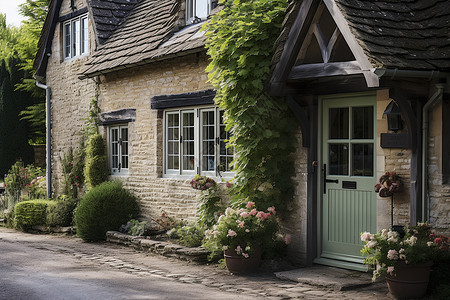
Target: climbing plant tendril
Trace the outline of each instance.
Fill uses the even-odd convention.
[[[275,205],[280,212],[288,208],[293,196],[293,187],[292,178],[294,174],[293,153],[296,147],[295,131],[297,126],[291,113],[282,98],[274,98],[268,95],[264,88],[269,76],[274,43],[280,32],[287,4],[287,0],[256,0],[252,1],[222,0],[219,4],[223,7],[205,26],[207,38],[206,47],[211,60],[207,69],[209,80],[217,91],[215,100],[219,107],[225,110],[225,124],[232,133],[229,143],[235,147],[236,157],[233,163],[236,174],[236,184],[232,190],[234,203],[252,200],[260,210]]]

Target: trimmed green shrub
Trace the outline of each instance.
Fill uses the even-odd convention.
[[[85,241],[92,241],[105,240],[106,236],[106,231],[111,230],[118,230],[120,226],[138,215],[139,209],[136,197],[129,191],[123,188],[121,182],[116,181],[112,182],[105,182],[91,189],[82,199],[75,213],[75,222],[77,229],[77,235]]]
[[[25,231],[29,230],[32,226],[39,225],[46,225],[46,214],[47,206],[50,205],[54,201],[50,200],[37,199],[35,200],[31,200],[19,202],[15,207],[14,212],[15,212],[14,221],[14,227],[20,230]]]
[[[177,230],[177,234],[179,237],[179,243],[185,246],[190,247],[198,247],[202,245],[203,237],[204,239],[204,232],[203,228],[196,224],[194,225],[187,225],[182,227]]]
[[[47,226],[52,227],[60,226],[64,227],[73,225],[74,212],[80,200],[71,198],[62,197],[54,201],[47,206],[46,215],[46,222]]]
[[[86,155],[84,176],[89,189],[96,186],[107,180],[108,172],[107,167],[106,148],[104,140],[100,134],[95,134],[90,136],[88,142],[86,150]]]

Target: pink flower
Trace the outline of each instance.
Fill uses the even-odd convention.
[[[253,216],[257,214],[257,210],[255,208],[253,209],[248,213]]]
[[[373,235],[368,232],[365,232],[361,234],[361,241],[368,241],[372,239],[373,237]]]
[[[391,260],[397,260],[398,258],[398,252],[395,250],[389,250],[387,256],[388,259]]]
[[[241,246],[239,245],[238,245],[235,250],[237,254],[240,254],[242,250]]]
[[[241,228],[243,228],[245,223],[244,221],[239,221],[238,219],[237,223],[238,221],[238,226]]]
[[[273,214],[274,215],[276,215],[275,207],[273,206],[272,206],[268,208],[267,211]]]
[[[232,237],[237,235],[238,234],[234,231],[230,229],[228,231],[227,237]]]
[[[391,275],[392,276],[393,275],[394,267],[393,266],[389,266],[387,269],[387,273]]]
[[[242,212],[240,215],[241,217],[246,218],[250,215],[249,214],[248,212]]]
[[[242,255],[244,258],[248,258],[250,256],[246,253],[242,253]]]
[[[285,244],[288,245],[292,242],[291,241],[292,238],[290,234],[286,234],[284,240]]]
[[[249,229],[245,229],[245,232],[249,233],[251,231]]]
[[[255,204],[255,203],[250,201],[246,204],[246,208],[250,209],[250,208],[254,206]]]
[[[226,185],[227,188],[230,188],[231,187],[231,183],[229,182],[227,182]]]

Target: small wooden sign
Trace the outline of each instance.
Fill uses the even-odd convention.
[[[411,142],[408,134],[385,133],[384,133],[381,134],[381,139],[380,144],[382,148],[401,148],[410,149],[411,147]]]

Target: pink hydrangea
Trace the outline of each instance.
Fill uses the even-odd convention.
[[[284,240],[286,245],[288,245],[292,242],[291,241],[292,238],[290,234],[286,234]]]
[[[366,241],[370,241],[373,237],[372,233],[371,235],[370,232],[365,232],[361,234],[361,241],[365,242]]]
[[[388,259],[391,260],[397,260],[398,258],[398,252],[395,250],[389,250],[387,256]]]
[[[255,216],[257,214],[257,210],[255,208],[253,209],[249,212],[250,215]]]
[[[255,204],[255,202],[253,202],[249,201],[246,205],[246,206],[248,209],[252,208]]]
[[[394,269],[394,267],[393,266],[389,266],[387,269],[387,273],[391,275],[393,275]]]
[[[248,258],[250,256],[246,253],[242,253],[242,255],[244,258]]]
[[[227,237],[232,237],[237,235],[237,233],[231,229],[229,229],[228,232]]]
[[[274,214],[272,215],[276,215],[276,211],[274,206],[272,206],[267,209],[268,212]]]
[[[243,212],[239,215],[243,218],[247,218],[249,215],[249,213],[244,211],[245,212]]]

